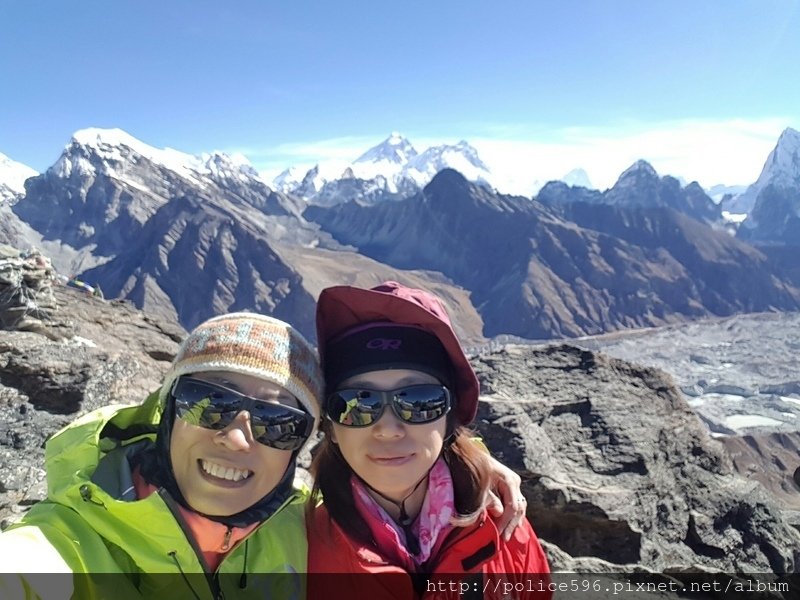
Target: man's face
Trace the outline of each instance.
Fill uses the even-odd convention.
[[[212,516],[229,516],[249,508],[274,489],[285,473],[292,457],[292,452],[268,447],[253,439],[248,411],[241,411],[227,428],[217,431],[189,424],[177,417],[171,434],[170,455],[173,471],[179,488],[189,506],[195,511]],[[256,399],[299,407],[296,398],[280,386],[252,376],[222,371],[194,374],[193,378],[224,386]]]

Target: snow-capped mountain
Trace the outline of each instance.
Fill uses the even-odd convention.
[[[389,185],[393,184],[408,163],[419,155],[411,143],[397,132],[393,132],[388,138],[378,145],[370,149],[363,154],[351,165],[352,175],[356,178],[367,180],[382,176],[386,178]]]
[[[301,178],[297,169],[286,169],[271,182],[275,189],[298,195],[314,204],[331,205],[353,200],[369,203],[403,198],[412,195],[429,183],[438,172],[446,168],[451,168],[460,172],[469,180],[488,186],[492,186],[492,177],[488,168],[479,157],[476,150],[465,141],[461,141],[454,145],[432,146],[420,154],[406,138],[395,132],[379,144],[369,149],[348,166],[337,163],[317,164]]]
[[[46,242],[58,243],[71,254],[59,263],[65,273],[81,273],[84,279],[98,285],[112,297],[127,298],[150,312],[177,319],[188,328],[214,314],[243,308],[295,318],[312,313],[314,300],[289,257],[309,249],[338,245],[300,214],[306,202],[272,191],[244,158],[217,152],[195,156],[172,150],[152,147],[120,130],[92,130],[77,131],[53,167],[27,182],[25,195],[11,209],[20,222],[36,230]],[[21,239],[25,232],[19,227],[8,227],[7,239]],[[0,220],[0,236],[5,234]]]
[[[294,166],[286,169],[273,179],[271,186],[274,189],[284,192],[292,192],[300,186],[307,171],[299,167]]]
[[[743,195],[748,202],[754,197],[753,207],[737,232],[738,236],[755,244],[797,246],[800,232],[800,132],[787,128],[781,135],[775,148],[770,154],[759,178]]]
[[[724,202],[722,208],[731,213],[750,213],[753,209],[760,192],[770,185],[779,188],[795,188],[800,189],[800,132],[787,127],[781,134],[775,147],[768,157],[757,181],[748,187],[745,192]]]
[[[585,170],[581,168],[575,168],[561,178],[560,181],[568,185],[573,187],[577,186],[589,189],[594,189],[594,188]]]
[[[148,145],[119,129],[93,129],[76,132],[54,165],[43,174],[28,181],[26,195],[14,207],[14,213],[49,239],[58,239],[75,248],[93,247],[92,253],[110,256],[119,252],[140,233],[145,223],[163,206],[175,197],[224,197],[245,202],[264,213],[277,216],[292,215],[300,219],[301,201],[273,192],[244,158],[217,152],[195,156],[167,148],[161,149]]]
[[[422,187],[431,181],[437,173],[447,168],[453,169],[459,172],[469,181],[491,186],[492,177],[488,168],[479,157],[477,151],[469,144],[463,140],[454,145],[443,145],[431,147],[410,161],[403,170],[403,176],[409,178]]]
[[[120,129],[87,128],[75,133],[59,159],[48,171],[59,177],[69,178],[74,175],[93,176],[101,171],[109,176],[136,184],[136,179],[131,164],[136,164],[142,159],[146,159],[153,165],[167,170],[195,184],[204,185],[203,178],[209,178],[216,182],[235,180],[243,181],[260,179],[256,170],[243,155],[230,155],[216,151],[196,156],[169,148],[160,149],[146,144]]]
[[[7,202],[13,202],[24,194],[24,183],[28,178],[38,175],[37,171],[0,153],[0,204]]]
[[[617,206],[634,207],[668,207],[705,223],[717,223],[721,218],[720,209],[705,193],[698,183],[693,182],[684,187],[676,177],[668,176],[660,177],[654,168],[645,160],[638,160],[621,174],[614,186],[603,193],[603,203]]]
[[[622,173],[615,184],[606,194],[606,201],[611,204],[623,203],[627,204],[646,203],[643,192],[653,190],[659,181],[658,172],[646,161],[640,159]],[[636,193],[631,194],[631,190],[635,190]]]

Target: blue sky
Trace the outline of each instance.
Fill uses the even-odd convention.
[[[622,170],[640,157],[648,160],[661,172],[699,180],[703,185],[752,183],[784,127],[800,128],[800,0],[740,1],[522,1],[282,2],[244,0],[226,3],[197,0],[84,1],[0,0],[0,152],[41,171],[54,162],[74,131],[88,127],[120,127],[148,144],[195,153],[217,149],[245,154],[257,168],[273,174],[287,166],[337,158],[350,160],[397,130],[421,150],[434,143],[470,141],[493,171],[502,172],[522,190],[532,181],[558,177],[581,166],[599,188],[611,185]]]

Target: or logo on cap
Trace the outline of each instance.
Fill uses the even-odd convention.
[[[366,348],[373,350],[377,349],[382,350],[399,350],[402,344],[402,339],[373,338],[366,343]]]

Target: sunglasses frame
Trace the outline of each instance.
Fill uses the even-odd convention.
[[[314,419],[307,411],[283,404],[270,402],[265,400],[245,395],[238,391],[219,384],[188,376],[181,376],[176,379],[171,388],[169,394],[175,404],[176,412],[176,417],[188,423],[178,412],[178,406],[182,405],[188,408],[187,412],[198,404],[200,400],[190,403],[178,397],[175,393],[179,385],[185,383],[207,387],[214,391],[222,391],[238,399],[238,403],[230,406],[235,406],[235,410],[223,411],[234,415],[229,419],[221,419],[218,427],[189,423],[207,430],[220,431],[228,427],[242,411],[247,411],[250,417],[249,425],[253,439],[264,446],[279,450],[295,451],[304,445],[311,435],[314,425]],[[293,442],[285,447],[273,445],[280,441],[267,438],[265,442],[256,433],[256,427],[266,427],[267,431],[274,427],[276,423],[268,423],[253,413],[253,408],[260,405],[283,409],[285,414],[304,417],[305,427],[302,436],[296,434]]]
[[[431,424],[446,416],[453,408],[452,394],[445,385],[427,383],[408,385],[390,390],[379,390],[363,387],[346,387],[331,393],[326,398],[324,414],[332,423],[349,428],[363,428],[375,425],[385,413],[386,407],[390,405],[393,413],[403,424],[414,426]],[[445,394],[446,407],[443,413],[436,418],[426,421],[413,422],[405,419],[400,412],[397,397],[399,393],[407,390],[421,387],[430,387],[443,390]],[[371,423],[361,425],[341,423],[330,414],[329,409],[332,404],[332,398],[338,394],[346,391],[361,393],[367,392],[378,396],[381,401],[380,410]]]

